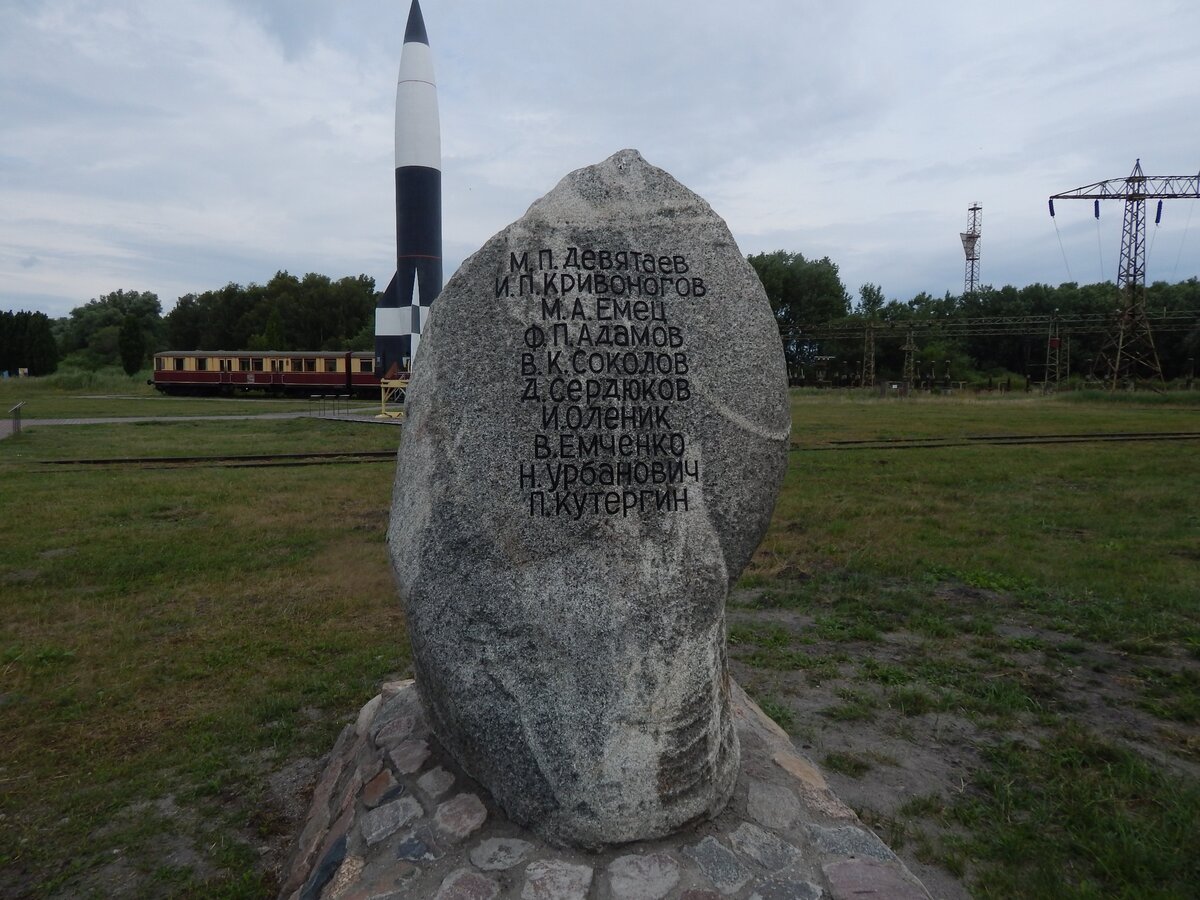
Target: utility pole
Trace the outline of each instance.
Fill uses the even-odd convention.
[[[1123,379],[1135,383],[1139,375],[1161,383],[1164,379],[1145,308],[1146,226],[1145,200],[1159,199],[1155,223],[1161,221],[1163,199],[1200,198],[1200,174],[1187,176],[1145,176],[1138,159],[1128,178],[1111,179],[1050,196],[1049,202],[1050,215],[1054,216],[1054,200],[1059,199],[1093,199],[1097,218],[1101,199],[1117,199],[1125,201],[1121,251],[1117,284],[1121,298],[1115,323],[1095,364],[1110,389],[1116,389]]]
[[[960,235],[966,259],[964,285],[964,298],[974,294],[978,288],[980,272],[980,251],[982,206],[976,201],[969,208],[968,229]]]

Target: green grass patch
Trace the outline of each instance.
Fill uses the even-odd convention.
[[[396,445],[398,430],[310,420],[235,423],[181,423],[149,429],[127,426],[38,429],[0,444],[0,547],[0,585],[5,613],[1,624],[0,793],[0,878],[17,893],[89,895],[87,885],[114,860],[114,847],[157,893],[175,896],[267,897],[275,888],[259,867],[254,825],[268,775],[292,759],[324,755],[342,724],[376,689],[381,679],[408,671],[408,648],[383,543],[394,467],[384,464],[255,469],[195,468],[171,470],[120,467],[61,471],[42,466],[41,459],[80,455],[163,455],[353,449]],[[216,876],[157,866],[165,826],[104,830],[134,807],[174,795],[188,814],[169,824],[179,839]]]
[[[823,759],[824,765],[831,770],[835,771],[853,778],[860,778],[873,768],[871,762],[864,758],[855,754],[847,752],[832,752],[825,755]]]
[[[1065,727],[1036,747],[1009,741],[986,751],[987,766],[977,778],[975,789],[951,806],[951,817],[970,829],[969,849],[976,867],[975,892],[980,897],[1189,897],[1200,882],[1200,859],[1194,851],[1200,791],[1196,784],[1170,778],[1134,754],[1078,728]]]

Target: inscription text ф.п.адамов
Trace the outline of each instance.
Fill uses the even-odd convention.
[[[495,278],[496,297],[540,296],[540,318],[525,328],[519,364],[522,388],[519,400],[537,407],[527,458],[519,462],[520,500],[531,517],[627,516],[647,510],[686,511],[689,505],[688,486],[700,483],[699,460],[689,457],[686,437],[679,429],[683,405],[691,400],[687,336],[671,319],[670,310],[677,302],[705,302],[707,288],[684,255],[569,248],[565,252],[546,249],[510,254],[509,270]]]

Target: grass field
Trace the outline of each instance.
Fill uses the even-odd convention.
[[[11,378],[0,381],[0,417],[20,402],[25,404],[21,411],[24,419],[205,415],[251,415],[263,412],[309,411],[314,402],[305,398],[298,399],[272,398],[256,394],[227,398],[191,398],[171,397],[161,394],[146,383],[151,373],[147,370],[132,377],[110,371],[98,372],[71,371],[32,380]]]
[[[1200,430],[1200,404],[1028,398],[890,400],[795,394],[792,465],[770,530],[730,605],[730,641],[735,675],[828,772],[838,791],[944,896],[1022,897],[1187,897],[1200,878],[1200,479],[1196,441],[849,449],[835,441]],[[393,472],[388,462],[303,467],[147,469],[50,467],[48,459],[391,449],[399,436],[395,428],[305,420],[32,428],[0,445],[0,876],[4,896],[267,897],[274,893],[273,871],[295,827],[290,804],[343,723],[388,678],[406,673],[410,662],[382,542]],[[57,398],[66,407],[94,385]]]

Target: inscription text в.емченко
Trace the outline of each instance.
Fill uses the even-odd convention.
[[[519,484],[523,506],[531,517],[628,515],[646,511],[686,511],[689,507],[688,486],[700,483],[699,460],[689,457],[686,436],[680,429],[681,407],[691,400],[687,336],[681,326],[671,323],[670,308],[677,300],[703,301],[708,291],[684,255],[571,248],[557,258],[553,249],[536,250],[536,267],[531,261],[531,251],[510,254],[509,271],[496,277],[496,297],[540,296],[540,316],[525,329],[518,367],[522,385],[519,401],[536,405],[528,458],[519,461]]]

